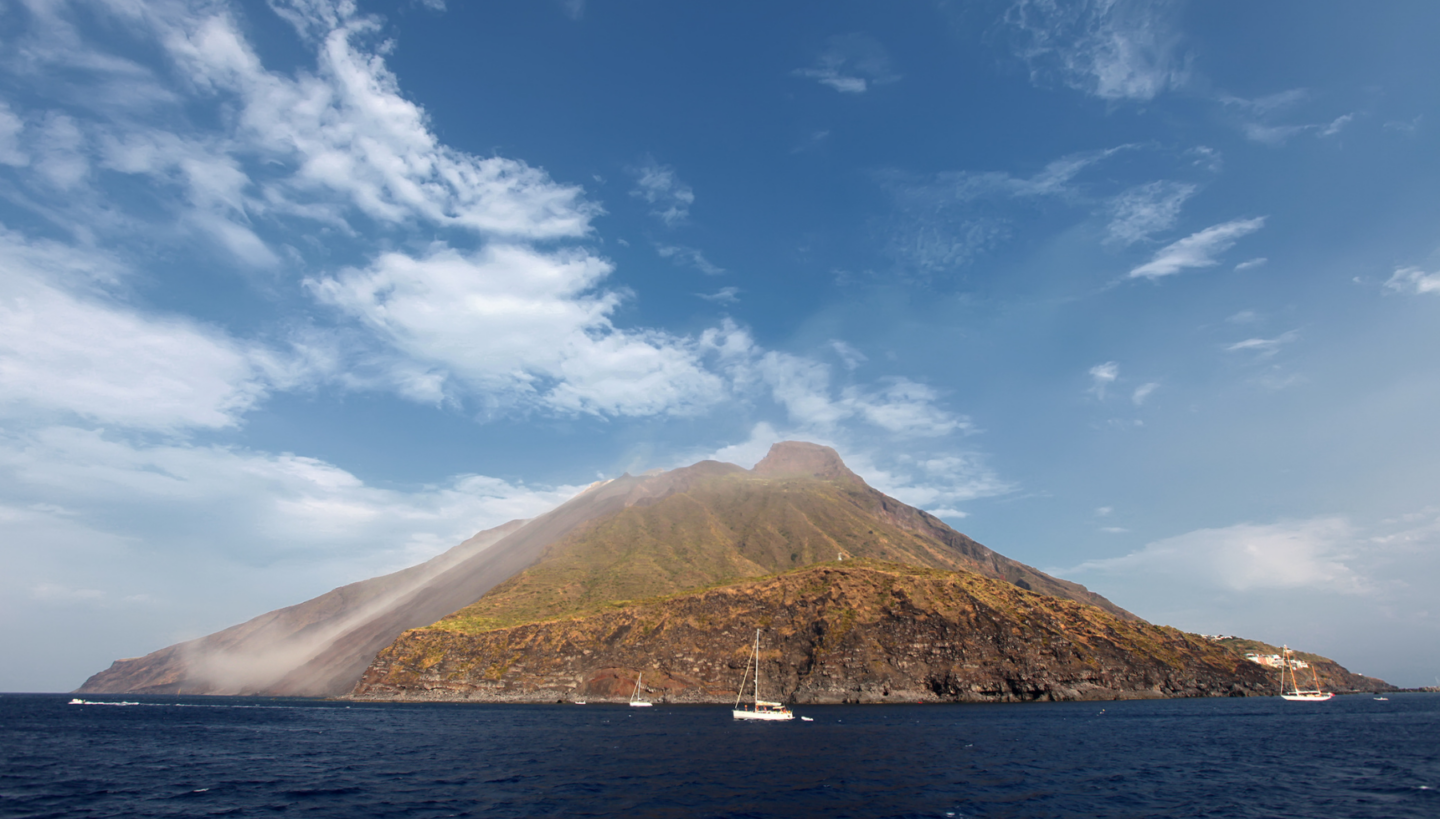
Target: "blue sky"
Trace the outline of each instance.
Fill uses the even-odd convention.
[[[1440,62],[1434,4],[1053,2],[706,4],[663,2],[269,3],[17,0],[0,4],[0,547],[0,690],[65,690],[106,665],[430,556],[483,528],[543,511],[595,479],[714,457],[750,466],[778,439],[831,443],[872,485],[935,514],[1002,553],[1085,584],[1156,623],[1296,644],[1403,685],[1431,684],[1440,672],[1440,363]]]

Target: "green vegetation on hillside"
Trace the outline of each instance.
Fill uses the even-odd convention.
[[[759,577],[839,558],[868,558],[932,568],[981,570],[975,561],[909,525],[882,506],[887,499],[857,481],[803,477],[765,478],[743,473],[704,477],[683,491],[652,501],[644,501],[582,527],[551,546],[539,562],[487,593],[482,599],[434,624],[434,628],[473,633],[522,623],[599,610],[613,602],[653,597],[742,579]]]

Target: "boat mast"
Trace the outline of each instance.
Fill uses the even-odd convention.
[[[1315,662],[1311,662],[1310,665],[1312,673],[1312,678],[1314,689],[1318,694],[1321,690],[1321,687],[1318,678],[1318,673]]]
[[[758,710],[759,702],[759,641],[760,631],[757,627],[755,636],[754,659],[755,664],[754,693],[756,707]]]
[[[747,656],[747,665],[744,673],[742,676],[742,683],[737,692],[737,697],[735,705],[735,709],[739,709],[741,700],[743,697],[743,690],[749,677],[750,664],[751,658]]]

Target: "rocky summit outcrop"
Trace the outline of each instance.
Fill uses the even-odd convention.
[[[350,696],[362,700],[529,702],[626,700],[643,673],[643,697],[667,703],[733,702],[757,628],[761,631],[763,695],[792,703],[994,702],[1272,694],[1275,683],[1263,668],[1202,637],[1124,617],[1095,606],[1028,592],[1014,585],[974,574],[868,561],[842,561],[704,591],[615,606],[593,614],[471,633],[432,628],[409,631],[378,655]]]

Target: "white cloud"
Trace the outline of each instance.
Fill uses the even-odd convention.
[[[877,489],[916,508],[957,511],[960,504],[984,498],[1009,494],[1015,490],[1015,484],[1000,478],[978,454],[961,452],[915,457],[902,454],[866,453],[848,455],[847,463]],[[947,516],[964,517],[964,512]],[[940,517],[940,511],[931,512]]]
[[[1401,134],[1405,136],[1413,136],[1417,134],[1423,119],[1423,115],[1419,115],[1408,121],[1395,120],[1384,123],[1383,128],[1388,131]]]
[[[1242,262],[1236,265],[1234,271],[1239,272],[1260,267],[1264,265],[1268,262],[1268,258],[1264,257],[1257,257]]]
[[[1265,216],[1249,219],[1235,220],[1210,227],[1171,244],[1157,252],[1150,261],[1131,270],[1127,277],[1155,279],[1178,273],[1187,268],[1209,267],[1218,264],[1215,256],[1229,249],[1241,238],[1260,229],[1265,224]]]
[[[942,436],[970,428],[968,420],[957,416],[939,406],[939,393],[929,386],[902,378],[895,378],[879,389],[869,389],[853,386],[844,389],[838,405],[874,425],[895,434],[929,436]]]
[[[1149,395],[1153,393],[1160,385],[1155,382],[1151,382],[1142,385],[1134,390],[1132,394],[1132,402],[1137,406],[1142,405]]]
[[[1118,362],[1110,361],[1093,366],[1088,372],[1092,379],[1092,383],[1089,391],[1104,400],[1106,389],[1118,379],[1119,371]]]
[[[1221,95],[1218,100],[1224,105],[1237,108],[1252,114],[1263,116],[1288,109],[1312,97],[1310,90],[1303,88],[1295,88],[1256,98],[1244,98],[1231,95]]]
[[[1167,230],[1175,224],[1184,203],[1198,189],[1193,185],[1169,181],[1157,181],[1131,188],[1118,196],[1111,202],[1112,218],[1108,226],[1108,241],[1128,245],[1149,238],[1152,234]]]
[[[1231,344],[1224,349],[1228,352],[1253,352],[1262,357],[1271,357],[1283,346],[1299,339],[1299,332],[1293,329],[1274,338],[1252,338]]]
[[[1166,90],[1182,85],[1187,77],[1183,58],[1178,52],[1180,40],[1171,21],[1178,4],[1140,0],[1083,0],[1074,3],[1055,0],[1014,0],[1004,19],[1018,33],[1017,54],[1028,62],[1034,79],[1053,73],[1071,87],[1106,100],[1149,100]]]
[[[45,26],[34,26],[25,47],[29,71],[60,75],[84,56],[85,68],[94,79],[72,115],[49,115],[31,143],[45,145],[45,155],[36,159],[36,179],[86,190],[69,208],[95,204],[102,192],[87,185],[88,168],[97,162],[132,177],[135,187],[155,196],[182,226],[214,238],[225,253],[238,253],[253,262],[275,263],[258,227],[290,231],[296,218],[358,234],[354,219],[366,233],[420,222],[505,238],[544,239],[585,235],[599,207],[582,199],[579,187],[555,184],[544,172],[512,159],[473,156],[441,144],[429,129],[425,110],[401,96],[397,80],[385,65],[378,20],[358,14],[349,2],[273,4],[314,46],[316,69],[285,74],[265,69],[231,13],[219,6],[192,7],[186,4],[108,5],[101,13],[114,15],[137,39],[149,38],[185,79],[172,87],[162,85],[164,75],[105,52],[105,46],[82,38],[64,6],[48,10]],[[215,130],[215,119],[225,123],[225,133]],[[94,95],[94,87],[115,89]]]
[[[628,331],[615,328],[609,317],[621,301],[617,293],[595,289],[611,271],[610,263],[578,250],[543,253],[524,246],[492,244],[470,255],[439,244],[418,258],[401,253],[386,253],[365,269],[348,269],[333,277],[314,279],[308,283],[318,298],[359,319],[409,359],[443,371],[493,401],[542,406],[562,412],[629,415],[690,412],[707,407],[724,396],[724,382],[703,367],[692,341],[655,331]]]
[[[630,194],[652,206],[651,214],[671,227],[687,220],[695,198],[693,190],[678,179],[673,168],[659,163],[649,157],[640,165],[629,170],[636,179],[636,184]]]
[[[695,294],[703,299],[717,304],[726,305],[734,304],[739,302],[738,294],[741,290],[737,287],[732,286],[720,288],[716,293],[705,294]]]
[[[1320,131],[1320,136],[1325,137],[1336,135],[1346,126],[1355,119],[1355,115],[1352,113],[1340,116],[1324,127]]]
[[[837,392],[831,388],[831,368],[812,359],[773,351],[759,356],[752,366],[760,380],[768,387],[774,400],[785,408],[790,419],[803,432],[821,432],[831,434],[843,423],[860,421],[899,436],[938,437],[971,430],[970,420],[943,409],[939,403],[940,396],[933,388],[904,378],[890,379],[878,388],[847,386]]]
[[[828,346],[838,355],[847,370],[853,371],[868,359],[862,352],[845,342],[837,339],[831,339]]]
[[[900,77],[892,70],[886,50],[875,39],[863,34],[850,34],[830,38],[825,49],[811,67],[794,70],[795,75],[812,79],[841,93],[864,93],[872,87],[896,81]]]
[[[656,249],[658,254],[663,258],[669,259],[678,264],[687,264],[692,267],[707,275],[723,275],[725,270],[709,261],[700,250],[690,247],[675,245],[657,245]]]
[[[1350,113],[1339,116],[1327,123],[1282,124],[1272,121],[1280,114],[1313,97],[1308,89],[1298,88],[1253,99],[1224,95],[1218,98],[1221,103],[1240,112],[1245,118],[1240,124],[1241,131],[1251,141],[1274,146],[1282,145],[1294,136],[1311,131],[1322,138],[1336,135],[1355,119],[1355,114]]]
[[[102,259],[50,243],[29,243],[12,233],[0,232],[0,413],[11,416],[70,414],[101,423],[160,430],[230,426],[265,394],[268,386],[263,364],[271,357],[265,351],[233,340],[221,332],[183,318],[145,314],[116,302],[102,286],[119,275],[119,268]]]
[[[0,526],[24,526],[32,534],[46,528],[83,534],[72,522],[80,514],[54,510],[83,509],[83,523],[113,540],[113,548],[149,555],[146,559],[181,556],[203,542],[209,552],[238,563],[268,564],[277,561],[330,561],[350,565],[353,572],[393,569],[426,559],[481,529],[540,513],[574,494],[579,487],[533,488],[479,475],[457,475],[442,484],[408,491],[371,487],[350,473],[318,459],[288,454],[257,453],[231,447],[133,443],[98,431],[59,426],[0,436],[0,477],[10,496],[30,505],[28,516],[0,516]]]
[[[1242,125],[1242,130],[1246,137],[1252,141],[1273,146],[1282,145],[1291,138],[1306,131],[1319,127],[1312,124],[1292,125],[1271,125],[1254,122],[1248,122]]]
[[[6,102],[0,99],[0,164],[15,166],[23,166],[29,164],[29,158],[20,148],[19,143],[24,124],[22,120],[11,111]]]
[[[1440,294],[1440,272],[1432,273],[1427,273],[1416,267],[1404,267],[1396,270],[1384,285],[1385,289],[1392,292],[1408,292],[1416,294],[1433,293]]]
[[[925,510],[936,517],[945,518],[962,519],[970,516],[966,512],[946,507]]]
[[[1241,592],[1302,588],[1353,594],[1369,593],[1376,587],[1356,566],[1355,529],[1346,519],[1335,516],[1298,521],[1283,521],[1270,525],[1241,524],[1218,529],[1203,529],[1148,544],[1140,550],[1121,557],[1087,562],[1065,572],[1062,576],[1101,575],[1153,576],[1184,580],[1189,585]]]

